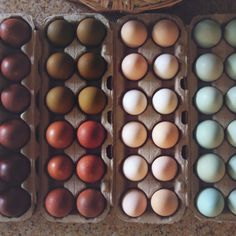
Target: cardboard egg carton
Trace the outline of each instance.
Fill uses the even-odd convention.
[[[31,196],[31,207],[22,215],[18,217],[12,217],[12,218],[0,215],[0,222],[14,222],[23,221],[31,217],[35,209],[37,201],[38,183],[38,177],[36,171],[37,161],[39,157],[39,147],[37,137],[37,128],[39,125],[39,113],[37,105],[38,94],[40,89],[40,78],[38,74],[38,63],[40,55],[38,50],[39,44],[38,37],[32,17],[25,14],[0,14],[0,22],[6,19],[13,17],[18,17],[24,19],[28,23],[31,28],[32,32],[32,36],[30,40],[19,49],[14,49],[9,46],[5,46],[1,41],[0,49],[2,58],[12,53],[20,51],[27,55],[31,63],[31,71],[29,75],[23,79],[20,83],[26,87],[30,93],[31,97],[30,96],[31,101],[29,106],[23,113],[19,114],[13,114],[8,112],[1,107],[0,112],[0,123],[12,118],[18,118],[23,120],[29,126],[30,130],[30,139],[25,146],[21,148],[19,152],[29,159],[31,166],[30,174],[20,186],[27,191]],[[0,87],[1,91],[5,86],[12,83],[0,77]],[[9,152],[5,148],[1,148],[0,152]]]

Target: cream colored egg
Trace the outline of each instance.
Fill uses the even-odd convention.
[[[174,56],[170,54],[163,54],[159,56],[158,56],[155,61],[153,67],[153,69],[156,75],[160,78],[166,80],[172,79],[177,73],[179,68],[179,64],[177,58]]]

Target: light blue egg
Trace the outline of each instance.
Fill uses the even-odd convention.
[[[196,201],[196,205],[199,212],[203,215],[207,217],[215,217],[221,214],[224,208],[225,203],[224,202],[224,198],[221,192],[214,188],[207,188],[203,190],[202,190],[197,197]]]
[[[225,69],[228,76],[232,79],[236,80],[236,53],[235,53],[231,55],[227,58],[225,65]]]
[[[236,180],[236,155],[235,155],[231,157],[229,161],[227,166],[227,170],[229,175],[232,179]]]
[[[236,147],[236,120],[233,120],[228,126],[226,132],[227,138],[229,142],[232,146]]]
[[[235,19],[231,21],[225,26],[224,35],[225,40],[233,47],[236,47],[236,19]]]
[[[234,190],[230,193],[228,197],[227,202],[228,207],[232,213],[236,215],[236,189]]]
[[[226,105],[232,112],[236,113],[236,86],[235,86],[230,89],[228,91],[225,98]]]

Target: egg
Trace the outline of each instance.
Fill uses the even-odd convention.
[[[236,86],[235,86],[231,88],[230,88],[226,94],[225,99],[226,106],[233,112],[236,113]]]
[[[151,198],[151,206],[154,212],[160,216],[167,217],[172,215],[176,212],[178,208],[179,202],[177,195],[171,190],[167,189],[160,189],[153,194]]]
[[[103,57],[96,53],[92,52],[87,52],[85,53],[79,57],[77,64],[77,67],[79,75],[84,79],[89,81],[101,79],[106,70],[107,66],[107,64]]]
[[[196,172],[199,178],[203,181],[207,183],[215,183],[219,181],[224,177],[225,171],[225,166],[224,162],[221,157],[213,153],[208,153],[199,157],[196,164]]]
[[[236,189],[234,189],[229,195],[227,199],[227,204],[230,211],[235,215],[236,215]]]
[[[180,31],[178,27],[174,21],[167,19],[162,19],[155,24],[152,30],[152,37],[155,43],[160,46],[163,47],[169,47],[174,45],[177,41],[179,37],[180,33]]]
[[[173,90],[166,88],[164,88],[159,90],[153,95],[152,102],[153,106],[156,111],[161,114],[169,114],[173,113],[176,109],[178,105],[178,98],[176,94]]]
[[[141,54],[135,53],[131,53],[124,58],[121,64],[121,69],[123,73],[123,74],[127,79],[137,81],[135,80],[139,80],[143,78],[147,72],[148,68],[148,64],[146,60]]]
[[[172,157],[168,156],[161,156],[157,158],[156,158],[152,164],[151,168],[152,172],[152,173],[157,180],[164,181],[169,181],[175,178],[176,175],[178,170],[178,166],[177,163]]]
[[[197,23],[193,31],[193,37],[198,46],[204,48],[209,48],[213,47],[218,44],[221,39],[222,35],[221,27],[219,23],[217,21],[210,19],[204,19]]]
[[[207,86],[198,90],[195,96],[195,103],[197,108],[200,112],[204,114],[209,115],[216,113],[220,110],[223,105],[223,96],[220,90],[212,86]]]
[[[106,106],[107,100],[105,93],[100,89],[96,87],[92,86],[89,86],[84,88],[79,92],[78,99],[78,103],[81,110],[85,113],[91,115],[99,114],[100,113],[104,110],[105,106]]]
[[[199,212],[203,215],[207,217],[215,217],[221,214],[224,208],[225,203],[224,202],[224,198],[220,191],[214,188],[205,188],[199,193],[196,199],[196,206]]]
[[[155,145],[163,149],[166,149],[171,148],[177,144],[179,137],[179,131],[176,125],[168,121],[164,121],[155,125],[152,131],[152,138]]]
[[[61,218],[66,216],[70,214],[74,207],[74,198],[71,192],[68,190],[64,188],[58,188],[51,190],[47,195],[45,199],[45,207],[48,213],[52,216],[56,218]]]
[[[197,128],[196,129],[195,135],[197,143],[202,147],[208,149],[213,149],[218,147],[219,146],[220,146],[224,139],[224,131],[220,124],[213,120],[205,120],[198,124]]]
[[[136,48],[141,46],[146,41],[148,34],[146,26],[141,21],[137,20],[130,20],[125,23],[124,24],[121,29],[121,38],[124,44],[129,47],[132,48]]]
[[[77,139],[80,145],[85,148],[91,149],[98,148],[102,145],[105,140],[106,136],[106,132],[104,128],[99,122],[91,120],[86,120],[88,121],[85,121],[81,124],[80,125],[77,130]]]
[[[134,90],[130,90],[125,93],[122,100],[122,105],[124,109],[128,114],[133,115],[138,115],[144,112],[148,104],[146,95],[141,91],[140,90],[132,89]]]
[[[216,55],[212,53],[205,53],[198,57],[195,64],[195,72],[198,78],[203,81],[208,82],[212,82],[216,80],[222,75],[224,67],[223,64],[222,59]]]
[[[131,121],[123,126],[121,134],[122,139],[125,145],[132,148],[137,148],[143,145],[145,142],[147,138],[147,131],[145,127],[142,123],[134,121]]]
[[[224,37],[227,42],[233,47],[236,47],[236,19],[231,20],[225,27],[224,30]]]
[[[132,155],[128,157],[127,157],[124,162],[122,168],[124,176],[129,180],[134,181],[140,181],[146,177],[148,170],[148,165],[145,159],[142,157],[138,155]]]
[[[227,164],[227,171],[229,175],[232,179],[236,180],[236,155],[233,155],[230,159]]]
[[[236,53],[231,54],[226,60],[225,65],[225,70],[227,74],[231,79],[236,80]]]
[[[226,134],[228,142],[234,147],[236,147],[236,120],[233,120],[228,126],[226,130]]]
[[[46,132],[46,139],[49,145],[54,148],[57,149],[65,149],[71,145],[73,141],[74,137],[74,130],[72,126],[66,121],[62,121],[64,120],[60,121],[56,121],[50,124],[47,129]]]
[[[146,210],[147,206],[147,199],[145,194],[141,191],[137,189],[131,189],[126,192],[122,199],[121,206],[122,204],[122,208],[126,215],[130,216],[131,217],[138,217],[142,215],[143,215]]]
[[[171,79],[176,76],[177,73],[179,69],[179,64],[177,59],[175,56],[166,53],[159,56],[155,59],[153,66],[154,74],[155,72],[156,76],[160,78],[160,79],[167,80]]]
[[[103,195],[100,191],[94,189],[88,188],[79,193],[76,203],[77,207],[77,209],[81,215],[87,218],[93,218],[97,217],[102,214],[106,206],[106,200]]]
[[[70,112],[74,105],[75,101],[75,97],[72,91],[68,88],[64,86],[58,86],[51,88],[46,95],[46,97],[45,101],[49,111],[60,114],[65,114],[69,112]]]

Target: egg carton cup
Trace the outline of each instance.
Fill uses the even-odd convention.
[[[99,14],[81,14],[63,15],[54,15],[45,19],[44,26],[41,30],[41,35],[44,42],[44,54],[42,63],[42,76],[43,78],[41,100],[41,152],[42,154],[40,171],[42,180],[41,185],[40,206],[43,216],[48,220],[53,222],[74,223],[96,223],[102,221],[107,215],[110,209],[112,202],[112,195],[111,193],[113,176],[113,164],[111,151],[113,144],[112,108],[113,100],[113,92],[111,87],[109,87],[109,83],[111,83],[111,76],[113,75],[112,52],[112,32],[110,24],[106,18]],[[44,200],[47,193],[52,189],[58,187],[64,187],[70,191],[76,199],[79,193],[84,189],[91,186],[85,184],[77,177],[75,171],[69,180],[61,183],[51,179],[46,172],[46,164],[50,157],[58,152],[50,148],[45,138],[46,127],[53,121],[63,119],[68,121],[76,130],[80,124],[87,119],[100,120],[102,124],[107,132],[107,137],[101,148],[94,150],[88,151],[88,153],[93,154],[99,153],[106,166],[106,172],[103,178],[99,183],[92,186],[99,187],[106,200],[106,207],[102,214],[95,218],[85,218],[76,211],[63,218],[56,218],[48,214],[44,206]],[[48,57],[54,52],[59,50],[53,50],[53,46],[50,46],[46,38],[45,30],[47,25],[54,20],[59,19],[64,19],[77,26],[79,22],[86,17],[93,17],[101,21],[107,29],[107,35],[101,46],[92,50],[100,53],[103,56],[107,63],[107,69],[100,82],[87,82],[80,77],[76,70],[72,77],[66,81],[54,83],[52,79],[48,75],[45,69],[45,64]],[[75,95],[83,88],[89,85],[99,86],[106,95],[107,99],[107,105],[101,115],[92,116],[88,116],[82,113],[77,105],[67,114],[63,117],[49,112],[45,104],[45,97],[49,89],[57,85],[65,86],[71,89]],[[75,35],[73,42],[63,50],[67,53],[77,62],[80,55],[87,51],[85,46],[81,45]],[[63,151],[76,163],[79,158],[86,154],[86,149],[79,145],[75,137],[73,144],[68,148]],[[58,153],[63,153],[62,151]]]
[[[0,111],[0,123],[12,118],[17,118],[21,119],[26,122],[30,129],[30,139],[26,145],[21,148],[19,152],[25,156],[30,162],[31,166],[30,174],[28,176],[20,186],[29,193],[31,197],[31,205],[29,209],[22,215],[18,217],[14,217],[10,218],[0,214],[0,222],[20,222],[29,219],[32,215],[36,207],[37,200],[38,184],[38,174],[36,171],[37,161],[39,157],[39,145],[37,139],[37,128],[39,125],[39,113],[37,105],[37,99],[40,88],[40,80],[38,72],[38,63],[40,54],[37,50],[39,44],[38,37],[32,17],[28,15],[24,14],[7,14],[0,14],[0,22],[6,19],[13,17],[18,17],[24,19],[28,23],[31,28],[32,32],[32,36],[30,40],[19,49],[13,49],[9,46],[5,47],[2,42],[0,46],[0,51],[3,50],[4,57],[14,52],[20,51],[27,55],[31,63],[31,70],[30,74],[21,81],[21,84],[25,86],[29,91],[31,96],[31,100],[30,105],[27,110],[20,114],[12,114],[1,108]],[[0,77],[0,89],[2,90],[6,85],[11,84],[6,80]],[[0,152],[9,150],[3,148]]]
[[[208,150],[200,147],[195,140],[194,133],[195,128],[200,121],[211,119],[216,121],[225,129],[230,122],[236,118],[235,114],[228,109],[225,104],[225,102],[220,111],[213,115],[204,115],[198,112],[194,105],[194,96],[198,89],[204,86],[214,86],[217,88],[225,95],[229,89],[235,85],[235,81],[231,79],[226,75],[225,71],[219,79],[210,83],[199,80],[195,74],[193,68],[195,61],[200,54],[207,53],[213,53],[219,56],[224,62],[229,55],[236,51],[223,39],[223,34],[221,41],[214,47],[210,49],[204,49],[198,48],[192,37],[191,33],[193,30],[196,23],[203,19],[213,19],[220,23],[223,28],[230,20],[234,19],[236,15],[228,14],[217,14],[215,15],[208,15],[195,17],[192,21],[189,28],[189,39],[190,43],[189,58],[189,68],[188,73],[190,82],[189,85],[190,97],[189,102],[190,102],[189,106],[191,130],[191,134],[192,136],[190,140],[191,150],[190,167],[191,175],[190,173],[191,181],[191,203],[190,205],[196,217],[201,220],[205,221],[209,220],[219,222],[235,222],[236,216],[227,209],[226,203],[223,213],[216,217],[212,218],[208,218],[199,213],[195,205],[195,199],[199,191],[207,187],[214,187],[220,190],[225,199],[231,191],[236,187],[236,181],[233,181],[226,172],[226,173],[222,180],[213,184],[206,183],[200,180],[195,173],[195,169],[194,166],[199,157],[204,154],[211,152],[220,156],[226,164],[232,155],[236,153],[236,148],[230,145],[226,137],[221,145],[217,149]]]
[[[114,158],[115,162],[114,193],[115,210],[119,218],[127,222],[161,224],[167,224],[179,221],[182,217],[188,204],[188,178],[189,136],[189,127],[187,118],[188,110],[188,94],[186,78],[187,67],[186,60],[186,54],[187,34],[182,22],[178,17],[162,14],[142,14],[134,16],[126,16],[118,20],[115,29],[114,37],[116,38],[115,47],[116,62],[114,76],[114,132],[115,136],[114,141]],[[173,181],[163,182],[156,180],[152,174],[150,168],[147,176],[141,182],[133,182],[126,179],[122,172],[122,164],[125,158],[134,154],[142,155],[150,165],[159,155],[169,155],[175,158],[178,164],[179,168],[178,174]],[[176,44],[170,48],[161,48],[155,44],[150,35],[152,27],[155,23],[163,18],[172,20],[176,22],[181,32],[181,34]],[[121,28],[124,23],[132,19],[140,20],[148,27],[149,37],[145,44],[137,49],[132,49],[125,46],[121,40],[120,33]],[[179,199],[179,207],[177,211],[174,215],[167,217],[162,217],[155,214],[150,205],[151,196],[158,190],[163,188],[172,189],[177,195]],[[154,126],[161,121],[170,121],[176,124],[180,132],[180,137],[177,145],[173,148],[164,150],[157,147],[153,142],[151,137],[151,133]],[[148,206],[146,212],[138,218],[131,218],[123,212],[121,205],[121,199],[124,193],[131,188],[136,188],[142,190],[146,195],[148,199]],[[120,67],[123,58],[128,54],[135,52],[140,53],[147,59],[149,66],[148,72],[142,80],[136,81],[130,81],[125,78],[122,73]],[[148,139],[144,145],[137,149],[126,147],[121,138],[121,131],[123,126],[130,121],[139,121],[145,125],[148,131]],[[154,93],[161,88],[171,88],[176,92],[179,99],[179,105],[175,112],[169,115],[161,115],[156,112],[152,106],[151,100]],[[163,53],[170,53],[175,55],[178,59],[181,68],[173,80],[162,80],[157,78],[152,69],[153,63],[156,57]],[[125,92],[131,89],[139,89],[145,92],[148,97],[148,106],[143,114],[136,116],[131,116],[125,113],[122,107],[122,98]]]

